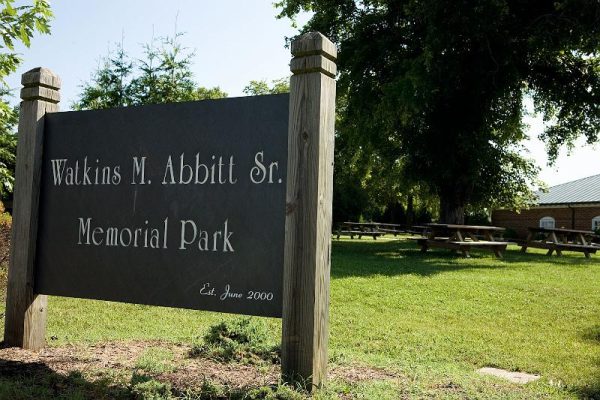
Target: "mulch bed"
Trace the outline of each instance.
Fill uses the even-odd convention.
[[[238,363],[225,363],[201,357],[192,358],[188,355],[192,346],[160,341],[128,341],[126,342],[110,342],[86,345],[69,345],[54,347],[48,347],[39,352],[32,352],[16,348],[0,348],[0,375],[7,376],[36,374],[40,369],[49,370],[62,375],[68,375],[76,371],[88,376],[94,376],[98,371],[107,370],[127,372],[131,373],[136,371],[136,361],[147,349],[154,348],[166,349],[173,354],[173,370],[165,373],[155,374],[155,378],[161,381],[168,382],[175,388],[184,390],[196,388],[206,380],[233,388],[244,388],[275,384],[279,381],[280,369],[278,365],[263,364],[259,365],[246,365]],[[329,378],[353,383],[370,380],[396,380],[398,376],[388,371],[356,364],[330,367]]]

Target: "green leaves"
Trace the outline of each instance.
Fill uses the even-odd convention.
[[[122,48],[118,47],[116,53],[111,54],[103,60],[102,66],[92,74],[91,82],[87,83],[82,86],[82,91],[79,101],[72,105],[75,110],[87,109],[100,109],[125,106],[133,104],[131,92],[130,78],[133,71],[133,63]]]
[[[597,142],[600,129],[600,58],[596,55],[588,55],[569,52],[559,52],[540,56],[529,72],[531,90],[535,103],[536,111],[543,114],[548,127],[542,134],[542,138],[546,143],[550,160],[555,161],[560,150],[565,147],[570,150],[578,137],[585,137],[589,143]]]
[[[40,33],[49,33],[49,25],[52,15],[48,1],[44,0],[35,0],[32,5],[14,6],[14,0],[0,0],[0,49],[5,52],[0,53],[0,200],[6,199],[13,192],[16,147],[17,141],[14,131],[18,121],[18,111],[9,106],[5,99],[10,93],[3,79],[9,74],[15,72],[21,61],[20,57],[13,52],[15,43],[20,42],[29,47],[31,43],[31,39],[36,31]]]
[[[243,93],[254,96],[259,95],[286,93],[290,92],[289,81],[288,77],[283,78],[277,79],[271,81],[271,86],[266,80],[253,80],[243,89]]]
[[[104,58],[102,66],[93,73],[90,81],[82,85],[82,91],[78,100],[72,105],[75,110],[89,109],[98,109],[136,105],[164,103],[221,98],[228,95],[217,87],[211,88],[205,88],[197,85],[193,78],[191,67],[194,54],[181,46],[178,39],[182,34],[177,34],[173,37],[160,38],[144,45],[144,58],[132,61],[120,45],[115,52]]]
[[[7,49],[11,52],[0,53],[0,85],[4,85],[4,78],[10,73],[14,72],[22,60],[13,52],[15,41],[19,41],[28,47],[31,45],[31,39],[36,31],[42,33],[49,33],[49,22],[53,15],[48,2],[44,0],[38,0],[34,1],[33,5],[28,5],[13,7],[14,0],[0,0],[0,7],[3,7],[0,13],[0,36],[1,42],[0,49]]]
[[[277,3],[281,17],[292,17],[303,11],[314,11],[314,16],[301,30],[318,30],[338,43],[338,91],[346,104],[341,109],[338,136],[352,135],[357,143],[356,152],[371,149],[373,157],[389,158],[388,164],[401,159],[406,180],[426,184],[445,202],[462,208],[466,205],[519,207],[531,201],[531,188],[536,185],[537,168],[516,149],[525,136],[525,127],[521,122],[524,96],[532,94],[538,112],[544,114],[549,126],[541,137],[547,142],[550,158],[554,159],[561,148],[571,146],[577,137],[585,136],[589,142],[597,141],[600,128],[600,2],[577,0],[526,3],[509,0],[424,0],[346,0],[335,2],[328,0],[282,0]]]
[[[42,33],[49,33],[49,22],[53,15],[50,9],[49,3],[45,0],[35,0],[32,5],[28,5],[13,7],[14,0],[0,0],[0,7],[3,7],[0,13],[0,36],[5,47],[10,50],[14,50],[14,41],[19,40],[28,47],[30,46],[30,41],[35,31]]]
[[[16,163],[16,155],[17,139],[14,131],[18,122],[18,112],[16,108],[10,108],[6,102],[0,102],[0,200],[5,199],[13,192],[15,167]]]

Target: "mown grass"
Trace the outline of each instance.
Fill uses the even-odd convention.
[[[543,380],[527,386],[535,392],[582,396],[600,396],[600,343],[597,339],[600,331],[600,263],[595,257],[588,261],[581,255],[572,253],[562,258],[547,257],[541,252],[521,254],[516,247],[510,249],[503,260],[497,260],[488,253],[475,253],[471,259],[459,258],[446,251],[437,251],[421,254],[411,244],[381,243],[348,241],[335,244],[333,255],[332,314],[331,344],[334,352],[349,352],[352,356],[370,363],[398,368],[405,374],[415,376],[418,385],[437,387],[445,381],[457,383],[465,390],[477,390],[478,385],[486,386],[483,379],[473,374],[475,367],[490,366],[542,374]]]
[[[334,382],[317,394],[316,398],[330,398],[340,393],[363,398],[537,398],[600,398],[600,255],[588,260],[579,254],[567,253],[561,258],[547,257],[541,251],[529,250],[527,254],[521,254],[515,246],[508,249],[503,260],[495,259],[491,253],[474,252],[472,258],[464,259],[441,249],[421,255],[414,243],[402,240],[342,239],[333,243],[331,294],[330,358],[334,364],[358,363],[385,368],[402,377],[396,381],[349,384]],[[53,297],[49,303],[48,336],[51,345],[133,339],[157,339],[193,343],[206,335],[210,326],[234,317],[224,314]],[[521,386],[476,374],[475,370],[483,365],[540,374],[542,378],[536,382]],[[272,344],[276,344],[281,333],[279,320],[267,319]],[[0,387],[15,383],[2,377]]]

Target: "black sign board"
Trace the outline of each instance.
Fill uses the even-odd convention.
[[[284,237],[289,95],[285,94],[104,110],[46,114],[36,262],[35,293],[277,317],[281,316]]]

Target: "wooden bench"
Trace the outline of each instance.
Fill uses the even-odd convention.
[[[573,243],[559,243],[540,241],[530,241],[522,246],[522,251],[526,251],[527,247],[546,249],[548,250],[547,255],[551,255],[554,251],[558,256],[562,256],[562,251],[582,252],[588,259],[590,254],[595,254],[600,247],[593,245],[585,245]]]
[[[439,247],[461,252],[466,257],[470,256],[469,252],[473,248],[485,249],[493,252],[498,258],[502,258],[502,253],[506,248],[509,242],[503,241],[497,241],[494,236],[502,234],[505,229],[500,227],[487,226],[450,224],[430,223],[425,225],[425,231],[422,238],[417,238],[417,242],[421,247],[421,251],[425,252],[431,247]]]
[[[399,233],[400,234],[406,233],[406,226],[400,224],[388,223],[380,223],[376,222],[378,230],[387,234],[392,234],[396,237]]]
[[[528,247],[539,248],[548,250],[547,255],[552,255],[555,251],[557,256],[561,256],[563,251],[583,252],[586,258],[590,258],[590,254],[595,254],[600,247],[591,243],[588,238],[592,238],[595,232],[588,231],[558,228],[528,227],[529,233],[527,238],[520,251],[525,252]],[[543,240],[533,240],[536,236],[542,235]]]
[[[390,228],[379,228],[379,232],[394,234],[392,235],[397,236],[398,234],[402,234],[406,232],[403,230],[396,229]]]
[[[347,235],[351,237],[351,239],[354,239],[354,236],[358,236],[359,240],[360,238],[361,240],[362,236],[370,236],[374,239],[385,234],[384,232],[375,232],[371,231],[371,232],[366,231],[354,230],[338,230],[337,233],[337,239],[340,239],[341,234],[342,235]]]
[[[425,252],[430,248],[435,247],[448,249],[461,252],[466,258],[470,257],[470,250],[473,248],[480,248],[493,251],[498,258],[502,258],[502,252],[506,250],[508,242],[492,241],[463,241],[449,240],[449,238],[441,237],[432,239],[422,237],[424,238],[413,238],[421,247],[421,252]]]
[[[356,235],[360,240],[364,236],[369,236],[376,240],[380,236],[384,235],[386,233],[379,230],[379,223],[371,222],[356,222],[346,221],[341,224],[336,232],[338,240],[342,234],[349,235],[353,239]]]
[[[407,233],[414,234],[418,234],[423,236],[427,236],[426,235],[429,230],[427,226],[413,225],[415,226],[409,227],[406,231]]]

